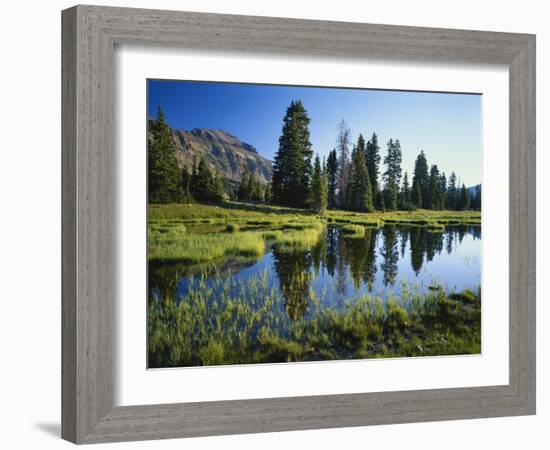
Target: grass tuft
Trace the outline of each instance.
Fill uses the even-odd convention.
[[[420,294],[410,286],[406,287],[407,293],[402,292],[383,303],[379,298],[368,295],[353,298],[345,309],[333,309],[323,301],[315,302],[309,300],[311,309],[307,317],[292,318],[292,308],[281,291],[270,287],[270,273],[267,271],[249,280],[246,286],[230,278],[220,279],[217,283],[218,289],[214,290],[202,279],[194,281],[187,294],[176,301],[172,298],[152,298],[149,303],[148,336],[149,345],[148,350],[149,367],[171,367],[255,363],[414,356],[477,354],[481,352],[481,303],[479,295],[470,290],[447,295],[442,291]]]
[[[357,238],[361,238],[365,236],[365,227],[360,225],[352,224],[348,224],[350,225],[346,225],[342,226],[342,232],[347,236],[345,237]]]
[[[226,226],[226,231],[231,232],[235,232],[239,231],[239,225],[234,223],[228,223]]]

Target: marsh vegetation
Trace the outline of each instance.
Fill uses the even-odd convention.
[[[149,278],[148,335],[149,367],[163,367],[433,355],[480,353],[480,321],[481,311],[479,250],[481,241],[478,213],[470,212],[352,213],[332,210],[320,216],[303,210],[233,203],[226,207],[199,205],[158,205],[150,208],[148,232]]]

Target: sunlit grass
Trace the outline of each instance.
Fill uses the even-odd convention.
[[[342,226],[342,232],[348,237],[356,238],[360,238],[364,237],[365,233],[365,227],[360,225],[353,224],[350,224]]]
[[[373,294],[346,299],[346,306],[338,309],[329,308],[322,294],[310,291],[304,304],[299,300],[304,293],[299,290],[309,282],[310,273],[298,273],[283,286],[268,279],[274,275],[266,271],[241,281],[234,277],[216,276],[216,286],[207,285],[205,279],[187,278],[191,284],[184,298],[153,297],[149,309],[149,362],[151,367],[167,367],[268,362],[480,353],[480,290],[447,293],[438,285],[421,294],[415,287],[404,284],[399,294],[388,294],[385,301]],[[253,260],[261,257],[273,245],[279,253],[307,252],[325,236],[326,223],[340,228],[346,237],[366,237],[366,227],[379,227],[388,224],[424,227],[430,232],[440,233],[447,225],[480,224],[480,212],[426,211],[375,213],[368,214],[343,211],[327,211],[323,214],[312,214],[307,211],[233,202],[226,207],[202,205],[157,205],[149,207],[148,236],[148,258],[153,261],[177,261],[188,267],[206,264],[217,267],[219,261],[229,256],[238,256]]]
[[[239,224],[233,223],[228,223],[226,226],[226,231],[233,232],[239,231]]]
[[[239,231],[239,225],[231,223],[227,224],[225,229],[231,233],[211,233],[197,234],[185,233],[185,225],[173,224],[159,229],[159,225],[149,225],[148,246],[148,259],[153,260],[178,261],[183,263],[192,264],[213,260],[229,255],[252,256],[258,257],[262,256],[268,243],[276,244],[282,252],[303,251],[316,244],[323,234],[325,227],[322,222],[311,222],[309,223],[294,223],[289,227],[283,226],[279,229],[252,231]]]
[[[266,226],[282,225],[288,222],[299,222],[320,221],[338,223],[348,223],[376,227],[381,226],[385,223],[405,224],[422,226],[437,223],[445,225],[479,225],[481,221],[481,211],[424,210],[406,211],[396,211],[364,213],[336,210],[327,210],[321,215],[302,209],[296,209],[269,205],[229,202],[221,206],[194,204],[149,205],[148,214],[149,221],[168,220],[177,220],[183,222],[221,223],[228,222],[245,222],[249,225]]]
[[[268,242],[274,242],[283,251],[305,250],[316,243],[324,230],[325,224],[330,223],[341,227],[344,234],[350,237],[362,237],[365,233],[365,227],[378,227],[388,224],[421,226],[432,232],[443,232],[446,225],[470,224],[479,225],[481,217],[479,212],[469,211],[442,211],[420,210],[409,212],[398,211],[392,212],[359,213],[346,211],[327,211],[323,214],[309,214],[306,210],[283,208],[264,205],[242,204],[234,202],[227,207],[193,204],[151,205],[149,209],[148,238],[148,257],[153,260],[178,260],[182,262],[193,263],[208,261],[228,255],[262,256]],[[224,230],[230,233],[219,233]]]
[[[446,227],[442,224],[438,223],[431,223],[425,226],[425,227],[428,232],[443,232],[445,228]]]
[[[223,233],[179,235],[167,233],[161,235],[153,234],[148,235],[148,259],[153,260],[175,260],[187,263],[197,263],[220,258],[226,255],[261,256],[265,250],[265,244],[261,234],[252,232],[238,233],[238,238],[235,237],[236,233],[231,234]]]
[[[300,230],[286,231],[280,233],[274,236],[274,240],[278,250],[284,252],[305,251],[317,243],[321,237],[324,231],[324,226],[321,224],[313,227]]]
[[[167,367],[251,363],[410,356],[476,354],[481,352],[480,327],[480,289],[447,294],[442,290],[421,294],[414,287],[404,285],[399,295],[389,295],[386,302],[376,296],[364,295],[350,300],[344,308],[336,309],[326,306],[325,298],[317,298],[312,291],[304,307],[308,314],[293,319],[295,307],[270,280],[271,273],[265,271],[243,283],[227,278],[217,279],[214,287],[206,284],[206,278],[192,279],[187,294],[179,299],[155,297],[151,299],[148,313],[149,367]]]

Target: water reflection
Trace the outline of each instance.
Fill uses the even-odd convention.
[[[459,290],[480,285],[481,228],[477,226],[454,226],[435,232],[422,227],[387,225],[380,229],[367,229],[362,238],[346,238],[338,227],[327,227],[325,234],[316,245],[306,251],[289,252],[272,245],[260,260],[233,257],[200,266],[188,266],[181,264],[149,264],[149,282],[150,294],[180,297],[189,291],[191,278],[204,277],[216,289],[216,280],[231,278],[236,282],[259,276],[267,271],[273,274],[269,279],[270,287],[282,295],[288,317],[294,321],[306,316],[313,307],[312,298],[337,309],[363,294],[374,294],[384,299],[389,293],[399,291],[401,282],[417,284],[420,291],[437,288],[449,290]]]

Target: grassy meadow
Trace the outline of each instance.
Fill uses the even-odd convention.
[[[280,247],[289,251],[306,248],[316,243],[324,228],[328,224],[342,227],[343,232],[351,236],[363,237],[365,226],[378,228],[388,224],[420,226],[433,231],[442,231],[446,225],[481,225],[481,213],[474,211],[449,211],[419,210],[408,212],[399,211],[370,213],[358,213],[346,211],[327,211],[322,215],[313,214],[305,210],[246,203],[230,202],[225,207],[196,204],[184,204],[150,205],[148,212],[148,258],[152,260],[179,261],[190,264],[215,260],[229,255],[252,256],[261,256],[264,252],[267,243],[278,243]]]

